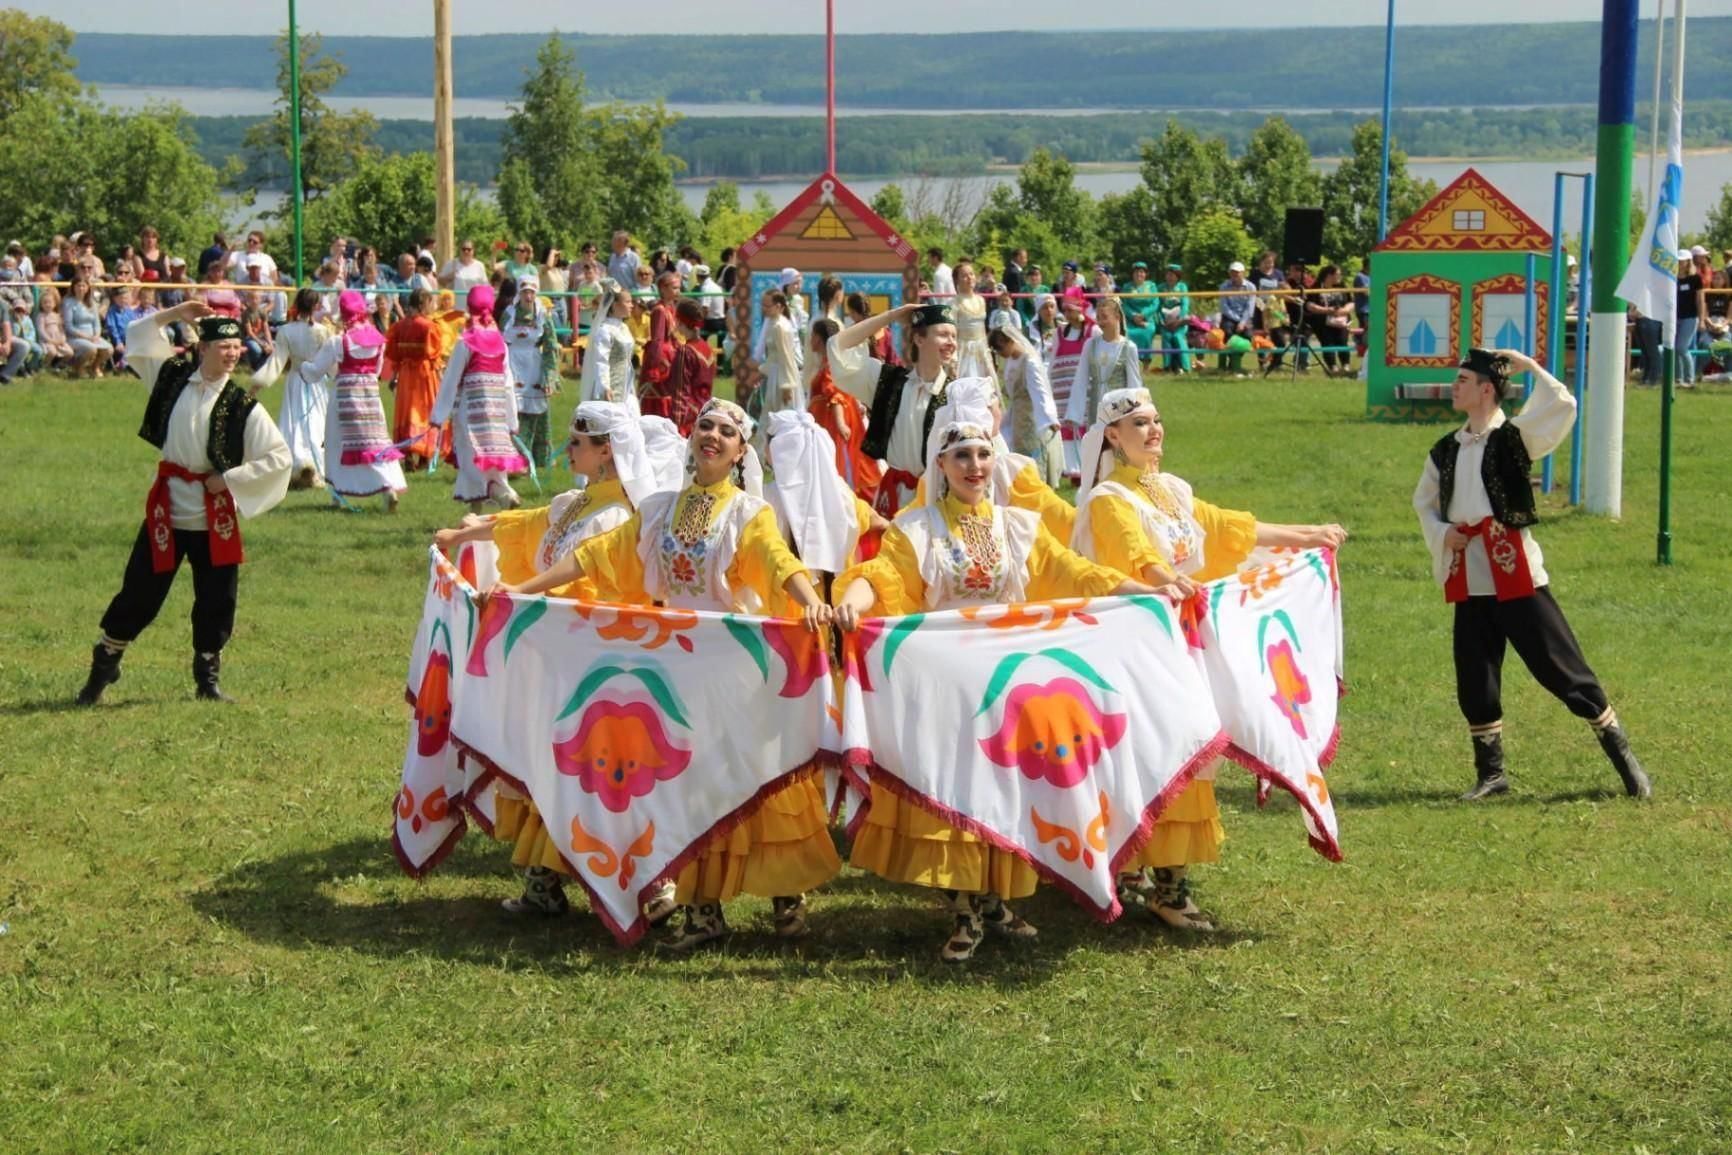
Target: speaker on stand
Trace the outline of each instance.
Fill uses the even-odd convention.
[[[1322,259],[1322,238],[1324,223],[1324,210],[1320,207],[1289,207],[1286,211],[1283,239],[1283,259],[1285,263],[1301,262],[1309,266],[1319,264]]]

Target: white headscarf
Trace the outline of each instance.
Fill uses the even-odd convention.
[[[634,416],[622,405],[607,401],[593,400],[581,403],[573,413],[572,432],[607,437],[612,448],[614,468],[621,485],[634,508],[658,488],[651,460],[646,450],[643,434]]]
[[[998,426],[1002,421],[993,419],[992,410],[996,407],[1003,411],[997,383],[988,377],[964,377],[950,382],[946,388],[945,403],[934,417],[935,426],[951,420],[967,419],[983,425],[992,430],[995,453],[1009,453],[1008,447],[999,434]]]
[[[1155,413],[1153,398],[1145,387],[1111,390],[1103,395],[1097,407],[1096,420],[1086,433],[1081,448],[1081,473],[1076,505],[1078,511],[1077,524],[1080,528],[1088,521],[1087,509],[1093,487],[1112,469],[1112,457],[1104,452],[1106,427],[1145,408]]]
[[[745,454],[741,462],[742,487],[749,496],[762,499],[763,494],[763,477],[762,464],[756,451],[750,443],[755,431],[755,423],[742,407],[725,399],[712,397],[699,412],[697,421],[709,417],[724,420],[733,425],[739,433],[745,445]],[[693,438],[696,434],[695,421]]]
[[[611,277],[603,277],[597,283],[598,291],[592,323],[592,329],[601,326],[611,315],[612,309],[619,299],[626,294],[626,289]]]
[[[680,491],[685,485],[688,442],[671,420],[663,416],[646,414],[639,417],[639,424],[650,461],[657,491]]]
[[[944,451],[962,446],[993,446],[990,415],[984,410],[970,409],[955,414],[948,420],[941,422],[937,417],[928,439],[925,476],[929,483],[926,488],[926,502],[929,507],[937,507],[948,490],[948,484],[939,465],[939,459]]]
[[[834,441],[807,410],[785,410],[772,413],[767,419],[770,455],[777,491],[797,553],[810,568],[839,574],[850,566],[863,527],[857,525],[855,497],[836,469]]]

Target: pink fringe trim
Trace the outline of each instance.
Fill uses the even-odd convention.
[[[384,448],[361,450],[345,450],[340,457],[340,464],[348,466],[379,464],[402,460],[404,452],[392,445]]]
[[[474,467],[478,472],[502,472],[511,473],[527,471],[528,461],[520,454],[514,453],[509,455],[477,455],[474,459]]]

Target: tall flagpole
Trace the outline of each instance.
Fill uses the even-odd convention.
[[[435,237],[436,260],[440,268],[455,256],[455,218],[454,148],[452,120],[452,84],[450,0],[434,0],[434,105],[436,176]]]
[[[290,73],[290,122],[291,184],[294,271],[296,288],[305,283],[303,251],[303,190],[301,152],[302,118],[300,72],[300,52],[296,6],[296,0],[288,0],[289,69]]]
[[[1661,106],[1662,84],[1664,71],[1665,17],[1665,0],[1656,0],[1656,34],[1650,143],[1650,155],[1646,204],[1655,204]]]
[[[835,33],[834,0],[826,0],[826,76],[827,82],[826,105],[826,172],[835,175],[836,169],[836,116],[835,93]]]
[[[1590,380],[1585,400],[1586,444],[1586,509],[1615,518],[1621,515],[1623,416],[1627,356],[1626,303],[1616,294],[1627,267],[1630,250],[1630,211],[1635,123],[1637,0],[1603,0],[1596,167],[1596,191],[1590,341]]]
[[[1659,564],[1670,565],[1673,559],[1671,525],[1671,485],[1676,367],[1679,355],[1690,356],[1690,350],[1675,351],[1677,315],[1673,311],[1673,333],[1666,345],[1667,363],[1663,378],[1663,388],[1660,443],[1659,499],[1656,559]],[[1681,125],[1684,87],[1685,47],[1685,0],[1676,0],[1674,19],[1674,51],[1672,99],[1674,124]]]
[[[1388,225],[1393,79],[1395,40],[1395,0],[1388,0],[1386,31],[1386,48],[1381,131],[1381,171],[1379,200],[1378,235],[1379,243],[1386,237]]]

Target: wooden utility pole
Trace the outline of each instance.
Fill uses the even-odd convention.
[[[434,0],[434,101],[436,180],[435,258],[440,268],[455,256],[455,204],[454,149],[452,118],[452,95],[451,0]]]

